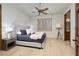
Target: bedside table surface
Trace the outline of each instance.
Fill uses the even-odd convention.
[[[14,38],[10,39],[6,38],[2,40],[8,42],[6,43],[10,43],[16,40]]]

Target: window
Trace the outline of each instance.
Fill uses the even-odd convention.
[[[39,18],[38,21],[38,31],[52,31],[52,18]]]

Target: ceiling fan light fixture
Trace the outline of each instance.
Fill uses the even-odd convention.
[[[44,12],[48,10],[48,8],[43,8],[45,9],[42,8],[41,10],[41,5],[40,3],[40,8],[36,7],[35,8],[39,14],[38,15],[42,14],[40,13],[47,15],[49,13],[46,12]]]

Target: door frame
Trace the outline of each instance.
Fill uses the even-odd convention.
[[[64,15],[64,41],[66,41],[66,12]]]
[[[75,56],[78,56],[78,53],[79,49],[78,51],[79,45],[79,41],[78,43],[79,40],[78,39],[79,37],[76,36],[79,36],[78,33],[78,18],[79,6],[76,5],[79,3],[76,3],[75,6],[75,15],[76,15],[75,19],[76,19],[75,25],[76,29],[75,27],[75,34],[76,32],[75,36],[75,40],[72,41],[75,41]]]
[[[0,3],[0,49],[2,49],[2,5]]]
[[[70,36],[71,34],[71,10],[68,10],[64,15],[64,41],[66,41],[66,15],[69,11],[70,13]]]

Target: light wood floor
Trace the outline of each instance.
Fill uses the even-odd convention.
[[[69,44],[62,40],[50,39],[49,38],[46,42],[44,49],[39,49],[27,47],[20,46],[16,46],[13,48],[7,51],[0,51],[0,55],[3,56],[74,56],[75,52],[74,48],[72,48]]]

